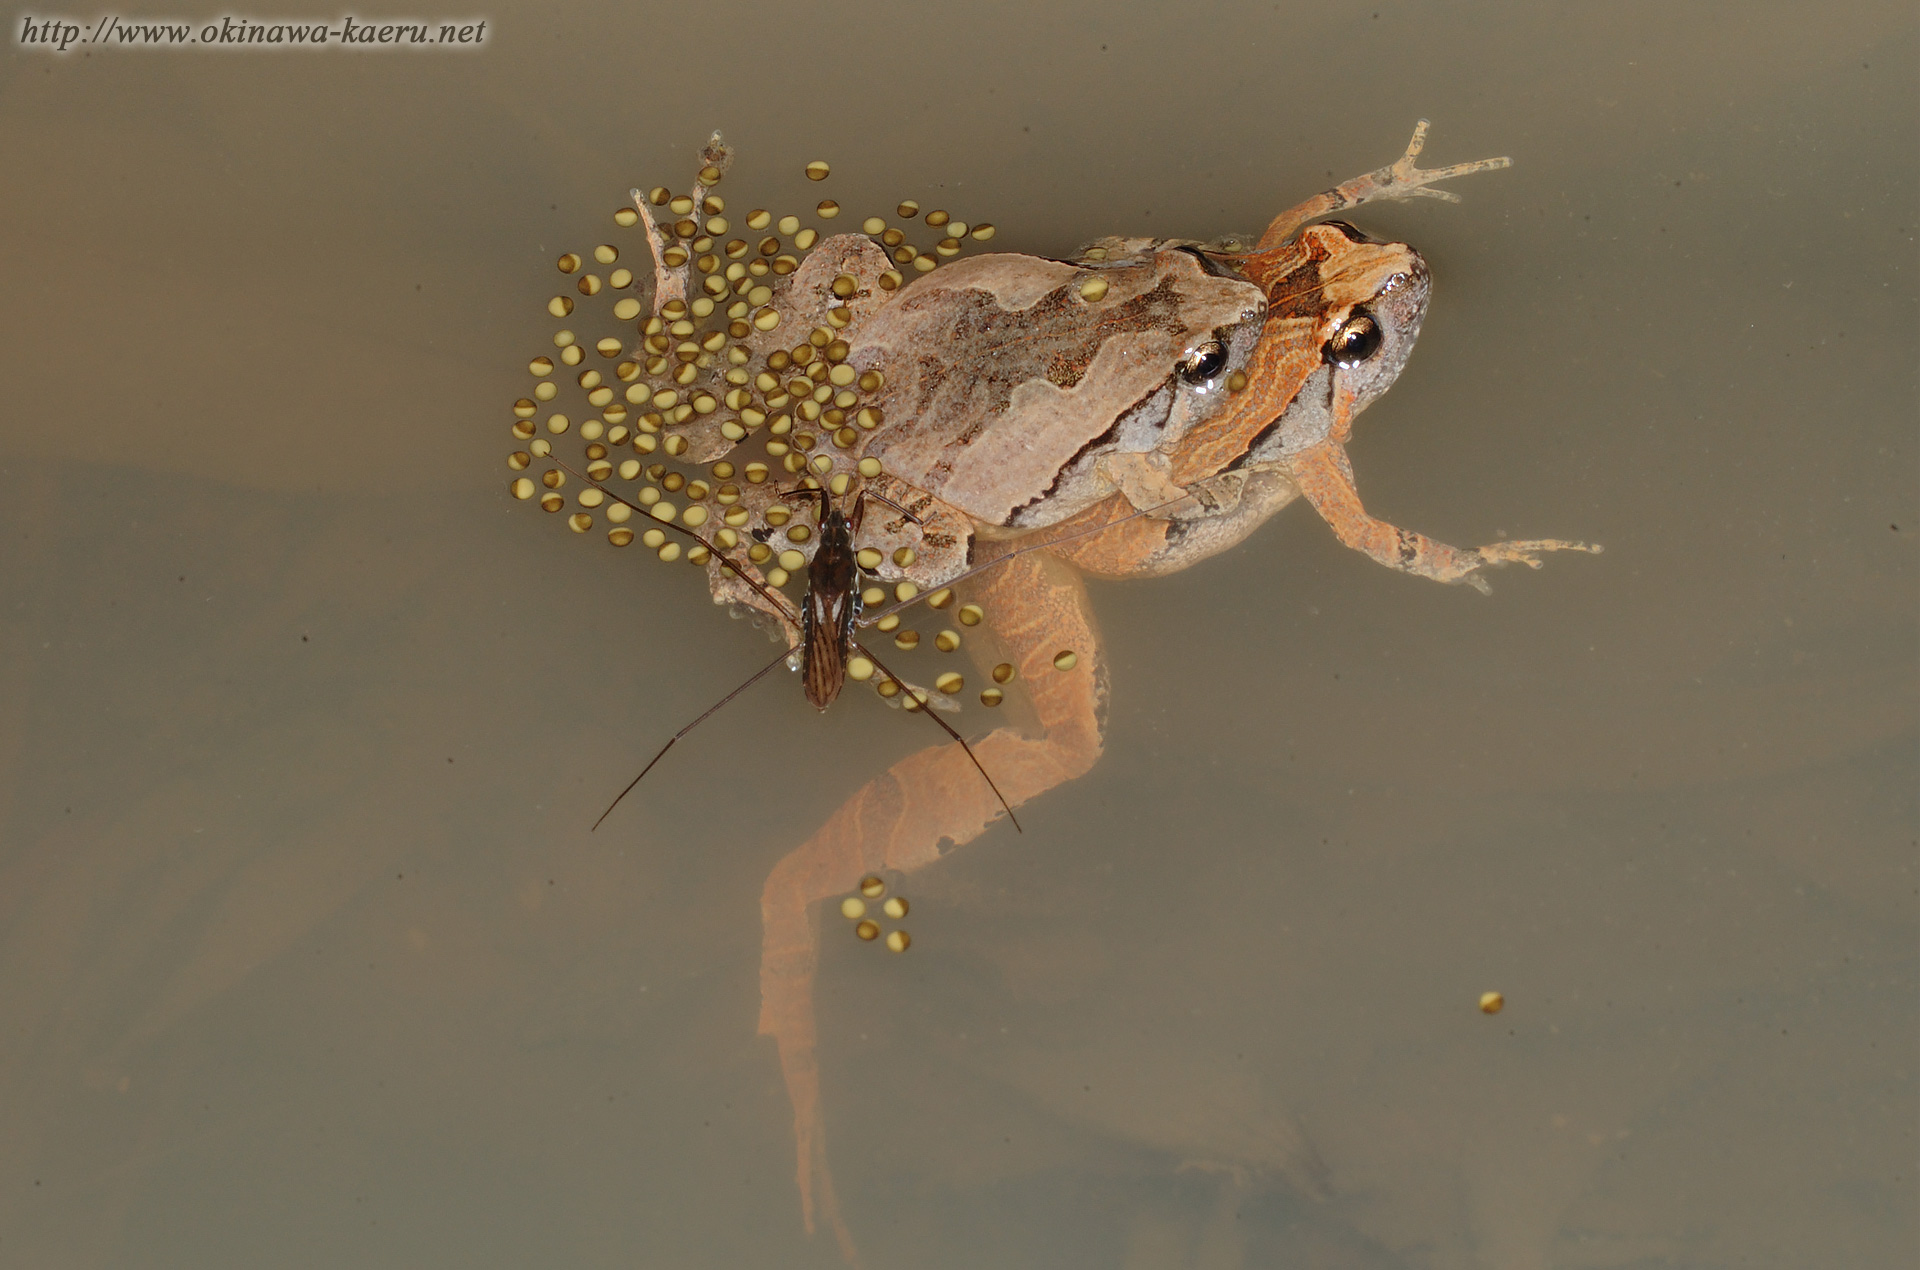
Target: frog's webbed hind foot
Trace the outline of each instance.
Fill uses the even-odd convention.
[[[1280,214],[1267,228],[1255,251],[1269,251],[1289,241],[1307,222],[1376,200],[1402,201],[1416,197],[1428,197],[1450,202],[1460,202],[1459,195],[1432,187],[1439,182],[1473,174],[1510,167],[1511,159],[1503,156],[1461,163],[1435,169],[1420,169],[1415,161],[1424,148],[1429,121],[1420,119],[1402,157],[1393,164],[1349,180]]]

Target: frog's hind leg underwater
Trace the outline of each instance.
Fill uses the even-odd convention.
[[[849,1262],[858,1255],[837,1203],[827,1159],[820,1091],[812,986],[819,947],[815,902],[853,890],[862,876],[880,870],[913,871],[939,858],[943,842],[954,848],[975,838],[1002,814],[1002,806],[961,747],[944,743],[904,758],[851,796],[812,836],[779,860],[764,885],[760,1033],[774,1038],[794,1113],[798,1160],[797,1179],[807,1230],[814,1231],[816,1214],[832,1229]],[[1007,803],[1015,807],[1090,770],[1102,751],[1106,689],[1103,664],[1083,585],[1073,570],[1044,551],[1022,553],[980,576],[977,593],[1034,712],[1037,735],[1005,725],[974,744],[974,755],[994,776]],[[1072,670],[1056,670],[1053,658],[1065,648],[1078,654]]]

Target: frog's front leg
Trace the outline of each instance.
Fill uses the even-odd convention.
[[[1288,242],[1307,222],[1376,200],[1403,200],[1414,197],[1428,197],[1458,203],[1459,195],[1431,188],[1434,183],[1484,171],[1503,169],[1512,165],[1509,157],[1490,158],[1431,170],[1420,170],[1414,162],[1423,150],[1429,121],[1420,119],[1403,156],[1393,164],[1349,180],[1281,213],[1271,222],[1255,249],[1255,253],[1270,251]]]
[[[816,1206],[833,1230],[850,1262],[856,1254],[836,1201],[827,1159],[820,1094],[812,991],[819,936],[812,909],[818,900],[850,893],[863,875],[882,869],[910,872],[939,858],[943,842],[953,848],[973,839],[1001,814],[1000,804],[962,748],[949,742],[912,754],[853,794],[814,835],[778,861],[763,888],[762,1034],[774,1037],[795,1117],[798,1186],[807,1230],[813,1231]],[[973,744],[974,755],[1014,806],[1087,772],[1103,745],[1104,672],[1082,584],[1072,570],[1044,552],[1029,552],[981,575],[977,595],[1037,719],[1039,735],[1004,726]],[[1077,653],[1077,664],[1069,671],[1055,670],[1054,657],[1064,649]]]
[[[1477,571],[1488,566],[1523,563],[1533,568],[1541,567],[1540,553],[1564,550],[1600,553],[1600,546],[1557,539],[1501,542],[1465,551],[1377,519],[1366,512],[1355,487],[1350,462],[1341,444],[1328,440],[1289,457],[1286,466],[1294,483],[1343,542],[1389,567],[1446,583],[1465,582],[1485,594],[1491,589]]]

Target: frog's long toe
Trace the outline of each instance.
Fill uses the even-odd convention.
[[[1417,123],[1404,155],[1382,174],[1386,178],[1371,196],[1375,198],[1402,199],[1409,197],[1429,197],[1451,202],[1460,202],[1460,197],[1452,192],[1430,188],[1437,182],[1486,171],[1497,170],[1511,166],[1511,158],[1502,156],[1450,165],[1439,169],[1423,170],[1418,168],[1415,161],[1423,149],[1429,121],[1421,119]]]
[[[1604,550],[1600,545],[1568,540],[1547,539],[1511,541],[1485,545],[1474,550],[1480,559],[1480,567],[1497,566],[1519,563],[1533,569],[1540,569],[1545,562],[1540,558],[1545,553],[1559,551],[1575,551],[1598,555]],[[1467,575],[1467,580],[1484,592],[1488,589],[1476,571]]]

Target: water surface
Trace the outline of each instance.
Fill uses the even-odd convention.
[[[927,729],[857,694],[818,717],[788,681],[761,688],[696,733],[607,828],[586,827],[657,743],[765,659],[765,638],[705,603],[702,578],[574,537],[505,495],[506,412],[547,332],[554,256],[598,242],[630,185],[681,184],[714,127],[739,149],[729,193],[783,208],[813,201],[800,165],[824,157],[850,210],[912,198],[1001,226],[996,248],[1060,255],[1092,235],[1245,232],[1315,189],[1390,161],[1424,115],[1434,164],[1511,153],[1514,169],[1460,182],[1462,202],[1369,206],[1354,220],[1419,247],[1435,273],[1434,305],[1407,373],[1361,420],[1351,452],[1370,510],[1455,544],[1554,535],[1603,541],[1607,554],[1496,574],[1491,598],[1389,573],[1342,547],[1303,504],[1227,555],[1163,581],[1093,585],[1114,683],[1104,760],[901,888],[914,899],[914,949],[894,958],[829,924],[817,987],[825,1116],[846,1216],[874,1266],[1890,1266],[1914,1252],[1914,710],[1915,26],[1905,6],[1858,4],[1831,18],[1681,5],[1276,6],[1168,10],[1062,5],[496,8],[488,45],[473,54],[9,52],[0,69],[0,337],[7,387],[0,560],[0,1262],[30,1266],[840,1265],[832,1239],[801,1231],[788,1103],[770,1044],[757,1036],[760,883],[776,860]]]

